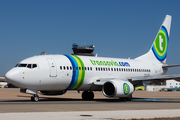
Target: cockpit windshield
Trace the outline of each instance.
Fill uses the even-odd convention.
[[[26,67],[28,65],[26,64],[19,64],[18,67]]]
[[[16,67],[26,67],[32,69],[32,68],[36,68],[37,66],[37,64],[28,64],[20,63],[15,66]]]

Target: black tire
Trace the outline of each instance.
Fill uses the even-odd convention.
[[[34,96],[34,101],[37,102],[39,101],[39,96],[37,95]]]
[[[39,101],[39,96],[37,95],[35,95],[31,97],[31,101],[35,101],[35,102]]]
[[[94,94],[91,90],[89,93],[88,91],[88,100],[93,100],[94,98]]]
[[[34,101],[34,96],[32,96],[31,99],[31,101]]]
[[[128,101],[131,101],[132,97],[132,95],[131,95],[125,99]]]
[[[94,93],[92,91],[88,92],[89,91],[84,91],[82,94],[82,99],[85,100],[93,100],[94,98]]]
[[[119,101],[126,102],[126,98],[120,97],[119,96]]]
[[[88,100],[88,91],[84,91],[82,94],[82,99],[84,100]]]
[[[132,95],[128,96],[130,97],[119,97],[119,101],[125,101],[123,102],[130,101],[131,101],[132,97]]]

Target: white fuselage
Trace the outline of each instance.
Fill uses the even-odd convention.
[[[143,76],[150,76],[154,75],[163,74],[164,72],[162,68],[162,63],[145,62],[137,60],[129,59],[123,59],[111,58],[99,57],[79,56],[74,58],[70,55],[42,55],[40,56],[35,56],[21,61],[17,66],[12,69],[6,74],[6,78],[10,80],[8,81],[18,87],[25,89],[30,89],[44,91],[49,90],[47,91],[70,90],[78,90],[82,91],[91,90],[101,90],[101,88],[93,87],[93,82],[100,79],[115,78],[122,80],[126,80],[130,77]]]

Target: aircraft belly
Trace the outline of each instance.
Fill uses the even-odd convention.
[[[71,81],[72,75],[72,73],[70,72],[61,72],[57,77],[57,83],[54,87],[53,90],[63,90],[67,89],[67,88],[69,85]]]

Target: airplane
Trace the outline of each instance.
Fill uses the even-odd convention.
[[[16,66],[6,73],[5,77],[8,82],[20,88],[20,92],[30,94],[32,94],[31,101],[39,101],[39,97],[38,94],[47,95],[63,95],[69,90],[83,91],[82,94],[82,100],[94,100],[94,95],[93,91],[101,91],[105,97],[118,97],[122,101],[132,100],[132,95],[134,91],[135,86],[142,84],[142,81],[162,81],[171,79],[180,80],[180,74],[174,75],[162,75],[167,72],[168,68],[176,67],[180,66],[180,65],[172,65],[168,66],[166,63],[169,40],[171,21],[172,17],[167,14],[160,28],[150,49],[148,52],[134,59],[108,58],[110,57],[84,56],[68,55],[64,54],[60,55],[41,55],[28,58],[19,62]]]

